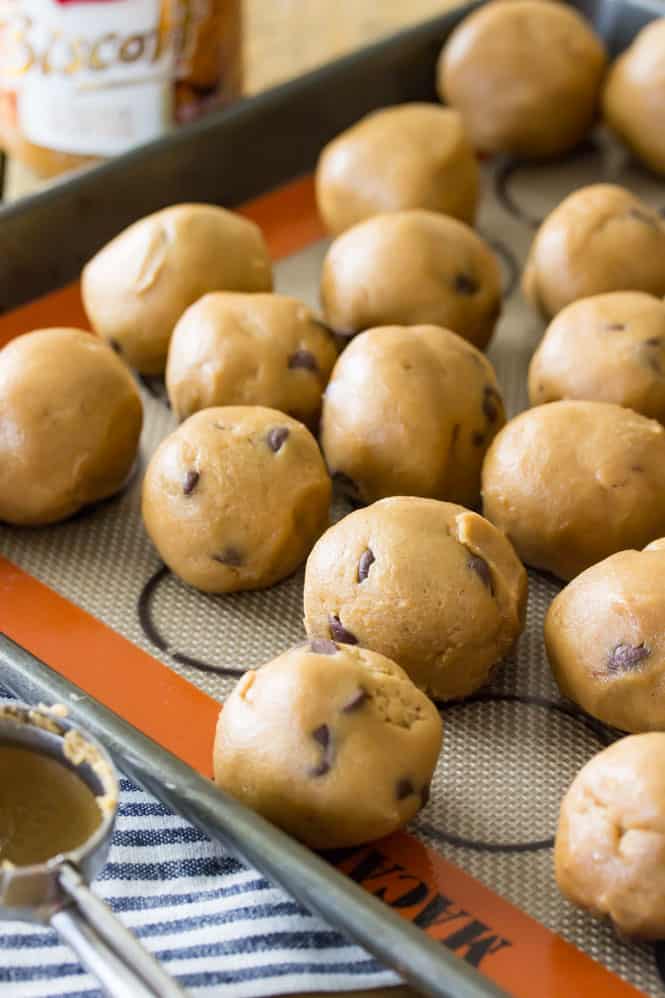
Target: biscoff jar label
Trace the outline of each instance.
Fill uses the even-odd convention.
[[[27,140],[39,146],[70,153],[97,156],[114,155],[161,135],[172,122],[174,56],[173,31],[169,31],[167,5],[170,0],[10,0],[4,4],[3,32],[2,87],[15,93],[17,125]]]

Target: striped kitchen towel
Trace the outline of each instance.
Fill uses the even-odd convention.
[[[384,969],[361,949],[347,941],[258,874],[227,855],[190,824],[123,778],[119,814],[108,864],[95,885],[96,891],[191,993],[232,998],[243,998],[313,991],[354,990],[398,983],[397,975]],[[0,922],[0,997],[9,998],[101,998],[101,992],[52,930],[14,922]]]

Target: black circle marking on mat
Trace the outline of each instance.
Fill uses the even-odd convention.
[[[465,706],[470,704],[491,702],[516,703],[528,706],[536,706],[557,712],[573,720],[581,722],[605,748],[615,740],[613,733],[604,725],[572,705],[543,697],[532,695],[481,693],[463,700],[457,700],[436,704],[441,713],[450,708]],[[552,848],[554,844],[554,837],[509,843],[498,843],[475,840],[460,836],[436,828],[419,820],[414,826],[416,830],[447,844],[480,852],[513,854],[538,851]]]
[[[155,593],[161,584],[171,573],[166,565],[162,565],[150,578],[145,584],[140,594],[137,605],[137,610],[140,624],[144,634],[153,646],[166,653],[177,663],[186,665],[204,672],[225,676],[237,677],[243,674],[245,670],[216,666],[178,651],[172,651],[167,640],[161,633],[154,621],[152,609]]]
[[[520,271],[515,257],[511,249],[502,241],[480,233],[498,257],[500,257],[504,263],[507,275],[505,285],[502,290],[502,297],[504,300],[511,297],[518,283]]]
[[[521,208],[510,191],[510,183],[515,173],[525,167],[537,166],[539,161],[535,162],[506,157],[498,162],[493,174],[493,184],[496,197],[507,212],[515,218],[533,229],[538,229],[544,218],[534,218]],[[587,138],[580,143],[573,152],[561,158],[561,162],[584,157],[591,153],[602,153],[602,147],[594,138]],[[556,160],[550,160],[548,166],[556,165]]]

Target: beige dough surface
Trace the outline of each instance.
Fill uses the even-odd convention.
[[[95,255],[82,272],[82,292],[85,308],[93,328],[113,343],[129,364],[145,374],[162,374],[165,368],[169,343],[174,326],[186,308],[206,293],[217,290],[268,291],[272,290],[272,267],[260,228],[252,222],[220,207],[204,204],[179,204],[161,210],[138,221],[123,231]]]
[[[392,495],[417,495],[454,501],[469,506],[479,504],[481,462],[494,435],[505,423],[504,407],[493,367],[481,352],[452,332],[436,326],[390,327],[375,328],[357,336],[339,357],[325,395],[320,439],[329,469],[336,474],[344,491],[366,503]]]
[[[353,846],[385,836],[410,821],[427,802],[430,783],[441,747],[442,725],[437,709],[394,662],[374,652],[319,639],[288,651],[257,670],[246,672],[222,708],[217,728],[214,751],[215,781],[220,787],[309,846],[318,849]]]
[[[629,290],[646,292],[659,297],[665,296],[665,224],[657,212],[624,187],[608,184],[594,184],[577,190],[564,199],[543,221],[532,244],[523,277],[522,286],[526,298],[548,318],[575,300],[613,291]]]
[[[103,340],[83,331],[65,328],[42,329],[17,337],[0,351],[0,520],[21,525],[45,525],[65,519],[87,505],[115,494],[126,482],[137,455],[143,416],[140,394],[128,369]]]
[[[482,517],[457,505],[424,498],[395,496],[354,512],[327,530],[313,550],[307,562],[304,593],[305,625],[309,636],[329,638],[374,649],[399,663],[418,686],[442,701],[467,696],[484,684],[523,629],[527,590],[526,573],[506,538]]]
[[[665,429],[658,423],[625,408],[608,403],[565,400],[527,410],[508,423],[496,437],[487,454],[482,473],[483,510],[486,517],[510,538],[519,556],[527,564],[568,580],[613,553],[632,547],[641,548],[650,541],[665,534]]]
[[[617,58],[609,72],[603,92],[602,103],[604,116],[607,122],[645,164],[656,172],[665,173],[665,18],[659,18],[646,25],[638,34],[632,44]]]
[[[188,308],[176,325],[170,344],[165,382],[172,407],[181,420],[206,407],[225,405],[260,405],[280,410],[315,428],[321,407],[321,397],[338,354],[331,335],[306,306],[296,299],[278,294],[216,292],[206,295]]]
[[[584,766],[572,784],[562,803],[555,847],[555,872],[559,888],[570,901],[598,916],[608,916],[621,936],[643,939],[662,939],[665,935],[665,748],[665,733],[650,733],[626,737],[603,750]]]
[[[321,282],[321,300],[327,322],[338,332],[351,334],[377,326],[431,324],[445,326],[482,349],[489,342],[501,309],[501,276],[498,262],[490,247],[466,224],[450,217],[423,210],[412,210],[375,216],[352,227],[334,241],[324,259]]]
[[[319,158],[316,173],[316,194],[319,211],[328,231],[336,235],[357,223],[376,214],[408,209],[425,209],[450,215],[470,224],[474,221],[479,192],[479,168],[459,112],[427,103],[409,103],[372,112],[326,145]]]
[[[640,551],[628,550],[619,552],[586,570],[559,593],[549,608],[545,622],[545,638],[548,657],[561,691],[590,714],[607,724],[625,731],[636,732],[665,729],[665,633],[662,626],[665,615],[665,541]]]
[[[142,509],[145,527],[166,564],[184,581],[203,591],[220,592],[265,588],[290,575],[304,561],[313,544],[328,523],[331,483],[315,439],[303,424],[278,411],[262,407],[213,407],[192,415],[161,443],[151,460],[144,479]]]
[[[532,406],[565,398],[611,402],[631,409],[665,423],[665,303],[660,299],[642,292],[612,292],[576,301],[564,309],[553,319],[532,359],[529,370],[529,395]]]
[[[473,143],[478,150],[491,153],[510,153],[526,157],[546,157],[562,153],[576,145],[590,128],[595,114],[606,58],[602,43],[579,13],[560,3],[543,3],[539,0],[513,0],[487,4],[466,17],[450,36],[441,54],[437,72],[438,89],[442,100],[460,111]]]

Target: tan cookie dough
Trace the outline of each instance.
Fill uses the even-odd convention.
[[[659,18],[646,25],[638,34],[633,42],[614,62],[607,77],[602,99],[604,117],[617,134],[623,139],[637,157],[657,173],[665,173],[665,18]]]
[[[438,326],[390,327],[372,329],[356,337],[339,358],[326,392],[321,427],[321,443],[328,466],[346,493],[366,503],[392,495],[415,495],[451,500],[466,505],[479,505],[481,463],[492,438],[505,422],[504,406],[492,365],[479,351],[455,334]]]
[[[238,406],[209,408],[193,415],[161,443],[150,463],[144,480],[142,509],[145,526],[166,565],[184,581],[203,591],[222,592],[266,588],[295,572],[328,522],[331,483],[315,439],[303,424],[271,408]]]
[[[327,530],[314,548],[307,562],[304,593],[305,623],[308,635],[369,647],[399,662],[418,686],[442,701],[467,696],[485,683],[503,656],[508,652],[523,628],[527,590],[526,573],[506,538],[482,517],[457,505],[424,498],[398,497],[386,499],[351,514]]]
[[[649,733],[623,738],[602,751],[581,769],[562,802],[555,848],[555,872],[559,888],[570,901],[597,916],[608,916],[621,936],[647,940],[662,939],[665,935],[665,760],[665,733]]]
[[[216,292],[205,296],[188,308],[175,327],[169,350],[166,378],[169,399],[176,414],[182,419],[203,408],[222,405],[260,405],[281,410],[310,426],[317,424],[321,406],[321,397],[338,354],[331,335],[304,304],[293,298],[276,294]]]
[[[437,71],[438,90],[442,100],[460,111],[473,143],[478,150],[491,153],[503,152],[525,157],[547,157],[565,152],[581,140],[591,126],[595,113],[606,60],[603,44],[582,16],[565,5],[534,0],[512,0],[508,3],[488,3],[465,18],[450,36],[441,54]]]
[[[174,326],[186,308],[206,293],[217,290],[255,292],[272,290],[271,262],[261,231],[253,222],[217,206],[204,204],[180,204],[159,211],[131,225],[98,252],[82,271],[82,292],[85,308],[94,329],[112,343],[130,365],[145,374],[162,374],[165,367],[169,343]]]
[[[373,112],[330,142],[322,151],[316,170],[316,196],[320,214],[328,231],[336,235],[366,218],[381,213],[420,208],[449,215],[471,224],[474,220],[479,192],[479,169],[459,112],[424,103],[410,103]]]
[[[358,845],[388,835],[412,819],[428,800],[429,786],[441,747],[442,723],[436,708],[395,663],[374,652],[317,639],[302,647],[294,648],[257,670],[246,673],[225,703],[218,722],[214,751],[215,782],[223,789],[312,848],[321,849]]]
[[[560,401],[526,411],[508,423],[492,442],[482,470],[483,511],[486,517],[510,538],[519,556],[527,564],[568,580],[615,552],[633,547],[640,548],[653,539],[665,535],[665,429],[658,423],[628,409],[604,402]]]
[[[574,301],[607,292],[624,290],[641,291],[660,297],[665,296],[665,225],[658,213],[625,188],[608,184],[596,184],[577,190],[562,201],[543,221],[532,244],[523,277],[522,287],[526,298],[548,318]]]
[[[529,398],[533,405],[564,399],[576,399],[611,402],[629,408],[665,423],[665,302],[643,292],[613,292],[579,300],[566,307],[553,319],[532,359],[529,370]]]
[[[590,568],[563,589],[550,606],[545,622],[545,638],[548,657],[561,691],[593,716],[610,725],[631,732],[665,729],[665,631],[665,540],[642,551],[628,550],[617,553]]]
[[[0,351],[0,520],[21,525],[45,525],[65,519],[90,504],[113,495],[124,486],[137,456],[143,416],[140,394],[127,368],[103,340],[83,331],[65,328],[50,328],[19,336]]]
[[[351,228],[333,242],[324,259],[321,284],[321,301],[327,321],[336,331],[351,334],[380,325],[436,324],[448,328],[482,349],[489,342],[501,309],[501,276],[498,262],[490,247],[467,225],[449,217],[427,211],[413,210],[375,216]]]

